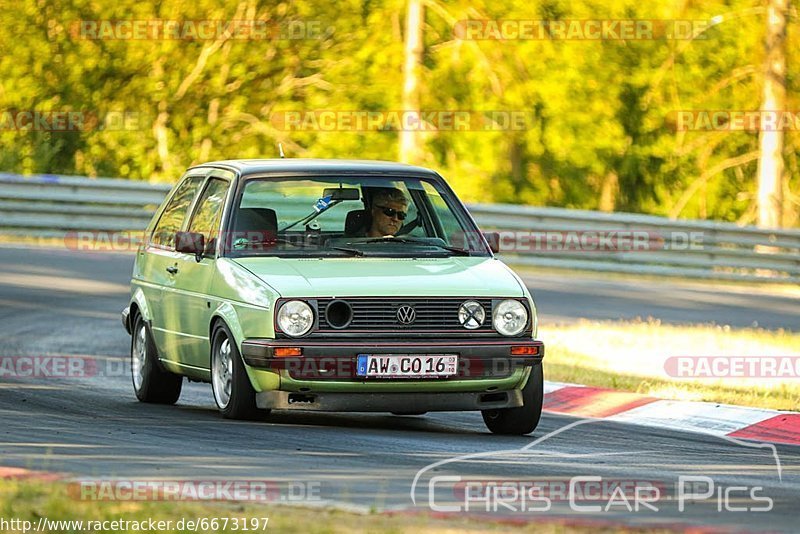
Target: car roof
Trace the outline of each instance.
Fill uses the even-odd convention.
[[[372,160],[320,159],[286,158],[279,159],[244,159],[209,162],[191,168],[195,169],[207,167],[224,168],[238,172],[242,177],[259,174],[280,173],[336,173],[359,174],[367,173],[386,174],[405,174],[439,176],[434,171],[421,167],[396,162]]]

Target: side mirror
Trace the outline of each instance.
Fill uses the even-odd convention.
[[[500,234],[497,232],[484,232],[483,235],[487,242],[492,253],[499,253],[500,249]]]
[[[205,252],[205,240],[203,234],[194,232],[184,232],[178,231],[175,239],[176,247],[176,251],[181,253],[194,254],[198,262],[201,260]]]

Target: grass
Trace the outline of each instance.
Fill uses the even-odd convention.
[[[800,356],[800,334],[784,331],[771,331],[760,329],[733,329],[729,327],[712,325],[682,326],[665,325],[653,320],[632,322],[609,322],[583,321],[576,324],[540,328],[539,336],[546,344],[546,378],[551,381],[575,383],[634,392],[669,399],[714,402],[772,409],[800,411],[800,378],[676,378],[669,376],[664,367],[665,360],[672,356]]]
[[[157,502],[150,501],[114,502],[80,501],[69,495],[63,483],[49,483],[28,479],[18,480],[0,479],[0,519],[30,521],[34,527],[41,517],[51,520],[80,521],[172,521],[172,528],[155,531],[160,534],[189,531],[176,529],[180,520],[196,520],[204,518],[229,518],[229,528],[213,530],[200,528],[194,532],[262,532],[260,519],[258,529],[230,529],[234,518],[249,520],[268,518],[266,532],[335,533],[353,533],[368,532],[413,533],[508,532],[553,534],[565,532],[628,532],[641,530],[632,528],[600,527],[593,525],[569,525],[559,521],[541,521],[540,517],[528,523],[489,521],[467,516],[434,517],[428,514],[382,513],[359,514],[329,509],[288,506],[229,503]],[[88,532],[92,530],[79,530],[74,528],[63,528],[57,532]],[[124,525],[130,528],[112,530],[119,532],[136,532],[132,525]],[[44,530],[36,533],[56,532],[52,530]],[[21,532],[21,530],[5,530],[5,532]]]

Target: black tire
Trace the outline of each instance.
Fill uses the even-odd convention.
[[[524,435],[533,432],[540,421],[543,403],[543,373],[542,364],[532,367],[528,381],[522,390],[523,406],[511,408],[488,410],[483,410],[482,415],[487,428],[493,433],[507,435]]]
[[[256,393],[251,384],[234,338],[227,327],[221,323],[213,331],[211,346],[211,359],[212,389],[216,403],[222,416],[229,419],[244,420],[258,419],[266,415],[270,411],[257,409],[256,400]],[[230,391],[225,395],[221,395],[221,384],[215,377],[215,366],[220,365],[220,360],[230,361],[230,366],[227,371],[230,375]],[[229,354],[227,360],[222,356],[225,352],[219,352],[225,345]],[[227,395],[227,402],[224,401]]]
[[[175,404],[180,396],[183,380],[182,376],[164,370],[158,360],[158,351],[147,325],[140,314],[136,314],[131,340],[131,371],[132,383],[137,399],[142,402],[160,404]],[[144,353],[139,353],[140,349]]]

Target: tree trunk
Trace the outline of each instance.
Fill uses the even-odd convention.
[[[761,109],[762,115],[771,112],[779,114],[785,110],[786,100],[786,27],[788,11],[788,0],[769,0],[767,15],[767,27],[765,43],[765,73]],[[784,169],[783,155],[784,135],[778,126],[778,120],[772,128],[760,130],[759,145],[760,152],[758,170],[758,225],[767,228],[780,228],[782,223],[782,184]]]
[[[168,132],[168,126],[169,114],[167,111],[167,103],[163,99],[159,104],[159,112],[153,126],[153,133],[156,140],[157,153],[161,164],[161,172],[155,173],[160,177],[169,177],[172,167],[169,149]]]
[[[522,140],[518,138],[513,138],[510,143],[509,158],[511,169],[511,178],[515,199],[524,188],[526,180],[526,176],[523,153],[525,148]]]
[[[406,28],[404,54],[404,79],[402,97],[402,109],[405,113],[418,112],[420,107],[419,88],[419,79],[423,49],[423,35],[424,9],[422,5],[422,0],[408,0],[406,20]],[[418,131],[402,129],[400,135],[399,158],[401,162],[410,163],[418,163],[420,150],[419,143],[419,135]]]
[[[598,205],[598,210],[605,212],[612,212],[616,209],[617,196],[619,189],[619,182],[618,175],[613,171],[609,171],[602,180],[599,200]]]

